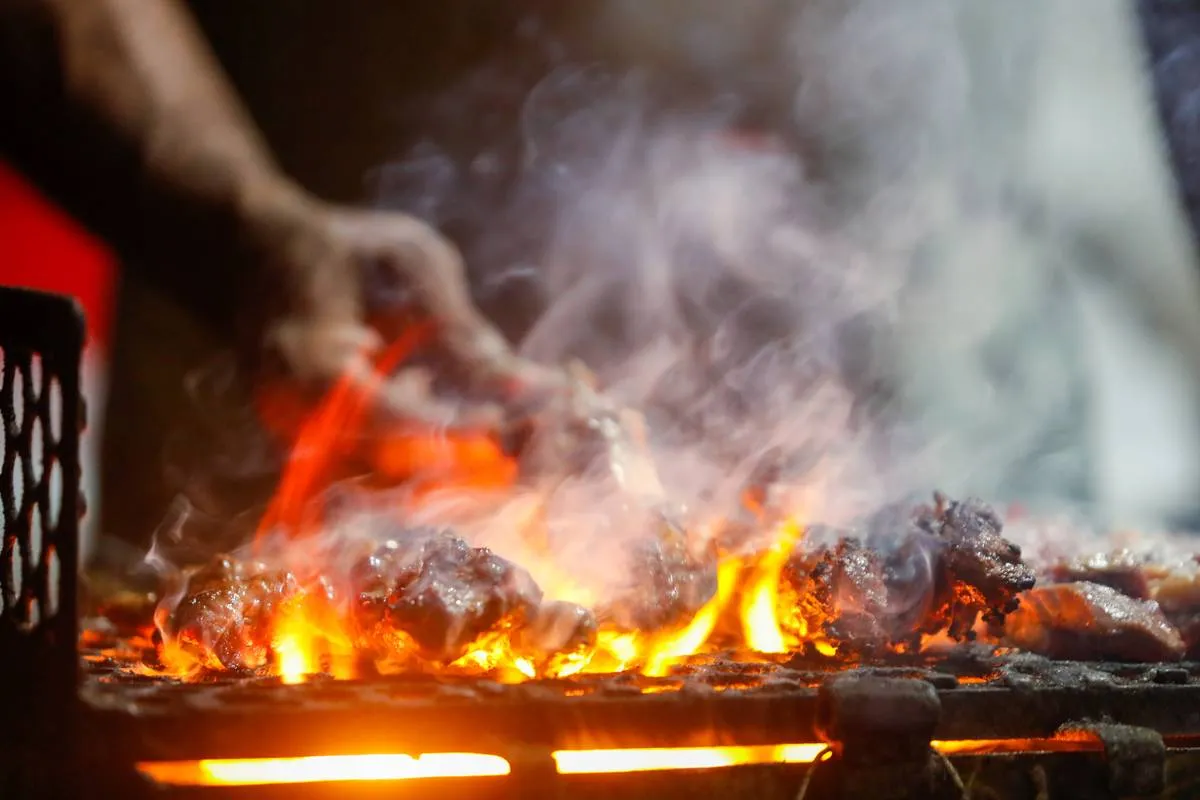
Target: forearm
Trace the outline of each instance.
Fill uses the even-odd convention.
[[[305,195],[285,181],[184,8],[175,0],[0,0],[0,35],[4,36],[0,84],[10,110],[0,136],[8,157],[48,193],[117,249],[131,267],[140,267],[166,289],[183,295],[216,324],[232,322],[230,296],[203,290],[204,284],[244,278],[254,262],[255,243],[247,222],[268,215],[288,216],[288,208],[306,203]]]

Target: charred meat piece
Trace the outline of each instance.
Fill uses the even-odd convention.
[[[674,626],[690,619],[713,597],[717,589],[717,557],[695,558],[689,550],[686,537],[667,526],[658,536],[636,543],[632,548],[626,589],[599,614],[603,620],[611,622],[623,630],[655,631]]]
[[[1075,660],[1111,660],[1137,662],[1178,660],[1184,654],[1184,645],[1178,632],[1169,624],[1156,603],[1132,599],[1107,586],[1084,582],[1039,587],[1023,594],[1019,608],[1007,617],[1005,629],[1007,641],[1014,646],[1052,658]]]
[[[239,565],[229,559],[212,564],[204,573],[199,585],[182,600],[171,616],[169,631],[179,645],[207,664],[214,657],[222,667],[231,670],[255,669],[266,665],[270,656],[272,630],[277,611],[286,602],[300,593],[300,588],[292,575],[283,571],[253,573],[254,565]]]
[[[403,540],[387,542],[354,568],[354,582],[358,623],[371,649],[386,651],[395,648],[400,640],[391,634],[402,632],[417,646],[422,656],[433,661],[452,662],[463,655],[471,643],[484,634],[508,626],[519,626],[532,617],[541,603],[541,591],[527,572],[484,548],[475,548],[449,532],[426,529],[410,532]]]
[[[971,639],[976,622],[982,614],[985,621],[998,629],[1006,615],[1017,608],[1019,594],[1035,586],[1035,573],[1022,562],[1020,548],[1002,537],[1002,521],[992,508],[975,499],[959,502],[949,501],[938,493],[933,506],[919,509],[915,521],[916,529],[931,538],[934,555],[932,604],[918,632],[930,634],[946,631],[955,640]]]
[[[833,545],[802,556],[794,556],[784,570],[783,581],[796,605],[793,611],[798,622],[802,622],[807,631],[822,630],[826,637],[838,642],[854,652],[869,653],[887,643],[887,636],[882,624],[887,608],[887,588],[884,581],[884,564],[878,554],[864,547],[856,537],[845,537]]]

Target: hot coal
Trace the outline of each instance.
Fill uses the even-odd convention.
[[[393,634],[400,630],[415,644],[424,658],[439,662],[451,662],[462,656],[472,643],[488,632],[520,626],[535,618],[543,593],[527,572],[485,548],[476,548],[446,530],[420,529],[407,532],[403,538],[385,543],[355,567],[352,579],[358,623],[372,647],[386,655],[408,655],[388,652],[407,645]]]
[[[1022,562],[1020,548],[1002,536],[1003,522],[991,507],[976,499],[961,502],[949,501],[940,494],[935,496],[935,504],[918,509],[914,523],[916,529],[929,537],[933,552],[933,571],[934,581],[931,607],[917,632],[925,634],[944,632],[957,641],[972,638],[976,622],[981,618],[996,630],[1002,626],[1005,617],[1017,608],[1019,594],[1033,588],[1037,579],[1032,569]]]
[[[884,563],[879,554],[868,549],[855,536],[840,539],[835,545],[820,548],[813,552],[794,556],[785,568],[783,579],[789,595],[800,605],[795,610],[798,617],[804,620],[809,628],[817,627],[831,640],[847,643],[850,649],[860,652],[869,652],[885,644],[889,637],[884,623],[887,613],[888,589],[884,579]]]
[[[256,669],[269,663],[273,623],[281,606],[302,591],[296,579],[287,571],[271,571],[261,564],[239,562],[227,557],[219,557],[190,578],[187,594],[174,611],[169,622],[170,633],[181,647],[206,663],[209,655],[216,658],[221,667],[230,670]]]
[[[593,614],[587,609],[574,603],[562,602],[552,602],[543,605],[525,627],[520,631],[519,642],[521,649],[539,655],[577,652],[588,649],[596,643],[598,624]]]
[[[1008,616],[1005,629],[1007,641],[1019,648],[1057,659],[1147,662],[1178,660],[1184,653],[1184,643],[1155,602],[1131,598],[1110,587],[1093,583],[1078,582],[1040,587],[1022,594],[1019,608]]]
[[[1035,574],[1022,562],[1019,548],[1001,536],[1002,521],[990,507],[977,500],[953,503],[938,495],[933,506],[921,506],[904,514],[890,508],[865,527],[876,546],[864,545],[861,539],[853,535],[809,528],[809,535],[819,539],[833,539],[835,543],[811,549],[804,541],[785,571],[784,581],[800,604],[796,614],[812,629],[815,625],[830,639],[841,643],[841,651],[867,655],[883,647],[911,649],[917,647],[922,635],[945,633],[957,641],[972,640],[980,617],[997,629],[1016,607],[1018,594],[1035,586]]]
[[[717,559],[714,554],[698,559],[691,553],[685,535],[665,525],[663,531],[656,537],[632,545],[628,567],[629,575],[623,592],[600,613],[601,619],[625,630],[654,631],[686,623],[715,595],[717,588]]]

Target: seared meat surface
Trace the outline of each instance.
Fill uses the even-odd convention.
[[[521,631],[518,640],[522,650],[538,656],[562,653],[572,653],[589,648],[595,644],[598,630],[597,621],[591,612],[583,607],[573,603],[559,601],[544,604]]]
[[[1110,587],[1093,583],[1078,582],[1040,587],[1022,594],[1020,608],[1007,617],[1005,629],[1007,641],[1018,648],[1059,659],[1146,662],[1177,660],[1184,654],[1184,643],[1155,602],[1131,598]]]
[[[386,542],[356,566],[352,577],[358,625],[381,655],[407,644],[393,634],[402,631],[428,660],[450,662],[463,655],[470,644],[489,631],[520,625],[532,618],[541,602],[542,592],[527,572],[484,548],[475,548],[447,531],[424,529],[410,531],[403,539]]]

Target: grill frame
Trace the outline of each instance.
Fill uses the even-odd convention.
[[[0,726],[0,787],[15,791],[30,781],[47,787],[46,775],[61,774],[74,746],[78,704],[78,616],[79,522],[86,509],[80,491],[79,443],[86,416],[80,383],[86,329],[81,308],[73,298],[22,289],[0,287],[0,465],[0,500],[4,537],[0,552],[0,674],[0,705],[15,723]],[[51,477],[54,465],[58,475],[57,485]]]
[[[631,675],[589,676],[506,685],[476,678],[390,677],[356,681],[321,680],[289,687],[272,678],[225,679],[206,684],[94,675],[85,680],[81,691],[88,717],[109,732],[127,759],[263,758],[365,752],[471,751],[500,753],[514,745],[538,749],[759,745],[821,741],[821,691],[831,678],[862,677],[917,680],[932,685],[942,708],[933,738],[946,740],[1049,738],[1066,725],[1100,721],[1151,729],[1166,737],[1200,737],[1200,663],[1153,665],[1054,662],[1039,657],[977,656],[968,665],[948,659],[921,665],[872,666],[832,671],[801,663],[760,666],[766,681],[756,687],[723,689],[731,674],[702,665],[683,678],[654,679]],[[278,720],[271,738],[261,736],[262,719]]]

